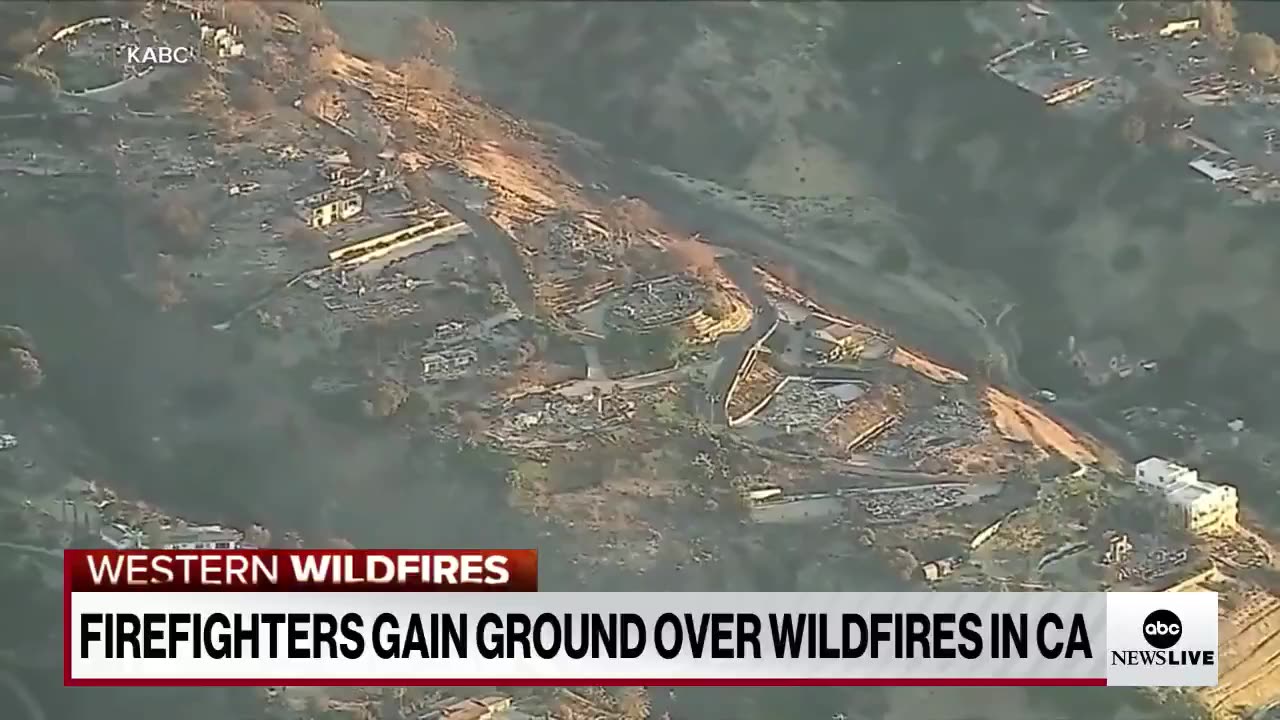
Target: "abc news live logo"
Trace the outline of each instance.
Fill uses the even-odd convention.
[[[1207,665],[1211,666],[1216,664],[1216,650],[1174,650],[1183,635],[1183,624],[1181,618],[1171,610],[1158,609],[1147,615],[1141,629],[1143,637],[1152,650],[1114,650],[1110,652],[1112,665],[1155,665],[1159,666],[1198,665]]]
[[[1170,593],[1107,593],[1108,614],[1107,629],[1108,661],[1107,674],[1108,684],[1127,686],[1164,686],[1201,687],[1217,685],[1218,676],[1218,614],[1216,593],[1206,592]]]

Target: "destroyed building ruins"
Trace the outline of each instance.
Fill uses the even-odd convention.
[[[218,525],[163,527],[149,531],[118,523],[104,527],[99,536],[105,544],[116,549],[208,550],[220,550],[241,548],[244,536],[240,531]]]
[[[322,229],[338,222],[349,220],[360,214],[363,209],[363,197],[360,193],[338,188],[331,188],[308,194],[295,201],[295,210],[308,227],[315,229]]]
[[[691,318],[705,302],[705,292],[703,287],[684,276],[665,276],[639,283],[628,289],[624,296],[610,307],[607,322],[610,326],[643,332],[679,323]]]

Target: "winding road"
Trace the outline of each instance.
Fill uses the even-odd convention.
[[[1036,388],[1019,375],[1002,341],[963,304],[919,283],[888,277],[849,261],[811,252],[804,244],[790,242],[758,221],[703,198],[653,169],[633,161],[602,158],[570,142],[560,146],[562,163],[584,182],[602,184],[617,193],[640,197],[689,232],[698,234],[713,244],[740,252],[744,261],[753,257],[775,259],[790,263],[823,282],[824,300],[845,314],[864,316],[873,311],[883,314],[883,325],[894,327],[902,335],[912,334],[936,347],[942,345],[962,348],[962,354],[975,365],[986,358],[993,380],[1025,396]],[[849,307],[858,307],[861,312],[849,313]],[[754,324],[752,330],[763,334]]]
[[[665,384],[679,380],[707,367],[711,363],[701,363],[692,365],[680,366],[661,371],[626,378],[597,380],[589,378],[571,381],[565,384],[550,388],[551,392],[567,397],[578,397],[594,392],[607,393],[616,390],[633,390]]]
[[[532,283],[525,271],[517,250],[517,241],[493,221],[479,212],[470,209],[464,201],[458,199],[435,183],[428,183],[429,198],[467,224],[475,236],[491,253],[490,257],[495,261],[501,280],[513,302],[524,316],[532,318],[537,317],[536,299]]]
[[[753,315],[750,326],[745,332],[721,341],[719,352],[722,358],[709,387],[708,394],[709,422],[718,427],[728,427],[727,411],[728,395],[735,378],[747,360],[778,321],[777,311],[769,301],[750,264],[736,257],[722,259],[721,265],[733,281],[746,295],[752,306]]]

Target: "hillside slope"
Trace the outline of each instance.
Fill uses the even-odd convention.
[[[1280,391],[1280,374],[1271,358],[1280,351],[1280,327],[1267,319],[1280,307],[1280,247],[1264,240],[1275,211],[1238,208],[1197,182],[1167,148],[1128,146],[1116,128],[1062,116],[980,70],[990,42],[971,31],[963,3],[670,4],[625,2],[593,5],[441,3],[418,9],[448,24],[459,37],[457,62],[464,75],[484,95],[522,114],[549,120],[604,143],[609,150],[719,184],[726,191],[804,207],[807,216],[790,241],[820,253],[835,248],[865,260],[894,243],[906,247],[911,271],[935,284],[937,266],[962,271],[945,285],[974,306],[996,308],[1013,301],[1024,346],[1047,357],[1064,348],[1067,337],[1121,336],[1133,354],[1183,362],[1190,379],[1208,384],[1239,413],[1271,418],[1277,412],[1254,400],[1259,381]],[[895,230],[873,230],[847,219],[846,200],[897,219]],[[377,19],[365,17],[353,36],[377,37]],[[1208,343],[1231,348],[1214,358],[1195,351]],[[1245,389],[1230,381],[1248,372],[1255,386]],[[839,210],[815,198],[841,198]]]

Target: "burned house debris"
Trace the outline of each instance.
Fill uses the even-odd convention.
[[[423,379],[428,382],[438,382],[457,378],[463,375],[477,360],[477,354],[473,348],[464,347],[462,348],[449,348],[436,352],[425,353],[421,358]]]
[[[242,547],[244,534],[237,530],[218,525],[196,526],[182,524],[166,525],[150,530],[146,530],[121,523],[112,523],[101,530],[100,539],[108,546],[117,549],[205,550],[217,550],[236,549]]]
[[[1113,337],[1107,337],[1088,342],[1077,343],[1075,337],[1068,337],[1068,351],[1072,365],[1076,367],[1090,386],[1098,387],[1106,384],[1115,378],[1125,378],[1131,375],[1135,369],[1129,358],[1121,341]]]
[[[364,206],[363,194],[340,188],[327,188],[316,192],[307,193],[295,201],[294,208],[299,217],[312,229],[323,229],[335,223],[349,220],[360,214]]]
[[[643,332],[679,323],[691,319],[706,300],[702,286],[683,276],[667,276],[637,283],[610,307],[606,321],[610,326],[634,331]]]

